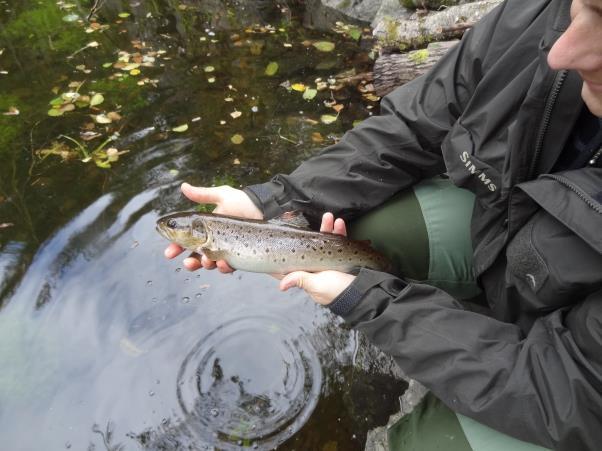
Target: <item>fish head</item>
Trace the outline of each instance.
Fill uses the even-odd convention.
[[[185,212],[183,213],[176,213],[165,216],[158,219],[156,225],[156,230],[165,238],[179,245],[184,248],[196,251],[205,245],[209,240],[209,233],[202,219],[194,213]]]

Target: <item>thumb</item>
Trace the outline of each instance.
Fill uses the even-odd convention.
[[[303,289],[307,291],[310,283],[312,274],[307,272],[301,271],[296,271],[288,274],[283,277],[280,282],[279,286],[280,290],[285,291],[293,287],[297,287]]]
[[[196,187],[186,183],[181,184],[181,190],[184,195],[189,199],[195,202],[199,203],[203,203],[216,204],[222,201],[222,197],[219,187],[212,187],[208,188],[202,187]]]

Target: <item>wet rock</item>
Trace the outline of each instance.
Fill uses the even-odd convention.
[[[428,389],[418,382],[410,378],[408,388],[399,399],[400,403],[400,411],[390,417],[386,426],[376,428],[368,432],[364,451],[386,451],[389,449],[387,435],[387,430],[403,417],[411,413],[414,409],[424,398],[428,392]]]
[[[383,2],[383,0],[321,0],[322,4],[338,11],[357,20],[365,22],[371,22],[375,17],[378,10]]]

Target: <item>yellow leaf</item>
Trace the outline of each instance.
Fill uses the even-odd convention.
[[[93,95],[90,101],[90,106],[95,106],[100,104],[103,103],[104,99],[103,95],[99,93],[97,93]]]
[[[305,91],[306,87],[303,83],[296,83],[291,85],[291,88],[296,91],[301,92]]]
[[[188,130],[188,124],[182,124],[184,125],[177,126],[173,128],[172,127],[172,131],[180,133],[184,132]]]
[[[244,141],[244,137],[243,136],[239,134],[235,134],[230,139],[232,143],[237,145],[242,143]]]
[[[330,115],[324,114],[326,115],[322,115],[320,119],[322,123],[326,124],[330,124],[336,121],[337,120],[337,116]]]

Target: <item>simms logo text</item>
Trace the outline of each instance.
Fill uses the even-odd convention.
[[[465,165],[465,166],[471,174],[478,174],[478,178],[491,192],[496,191],[497,187],[496,187],[482,170],[477,169],[470,159],[470,156],[468,152],[464,151],[460,156],[461,160]]]

